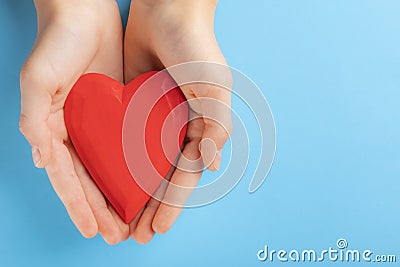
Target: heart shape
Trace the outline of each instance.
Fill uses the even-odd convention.
[[[173,120],[167,120],[172,124],[165,128],[166,119],[172,111],[186,101],[182,92],[169,75],[165,72],[149,72],[141,75],[125,86],[117,81],[105,75],[94,73],[82,75],[71,90],[66,100],[64,110],[65,124],[71,140],[81,160],[98,187],[109,202],[115,209],[124,222],[129,223],[146,204],[150,197],[154,193],[173,166],[164,154],[164,146],[162,142],[162,135],[166,134],[171,142],[179,143],[179,146],[170,146],[168,153],[178,157],[186,134],[186,125],[188,118],[188,110],[187,105],[173,116]],[[146,125],[132,125],[131,129],[145,130],[145,143],[147,150],[147,155],[134,154],[136,148],[123,146],[123,126],[127,124],[131,127],[129,120],[125,120],[128,107],[137,90],[149,79],[153,76],[157,78],[151,82],[151,88],[145,88],[161,96],[156,103],[150,98],[139,99],[140,104],[152,106]],[[140,161],[148,158],[161,178],[150,177],[145,192],[132,176],[127,166],[124,149]],[[165,91],[165,84],[173,84],[174,89]]]

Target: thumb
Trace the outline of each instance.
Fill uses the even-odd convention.
[[[205,127],[200,145],[200,150],[203,161],[205,166],[210,170],[215,171],[219,169],[222,157],[222,149],[225,143],[229,137],[229,130],[222,126],[217,124],[217,123],[208,119],[204,119],[205,123]]]
[[[214,171],[219,169],[222,155],[222,148],[230,136],[232,129],[230,101],[230,94],[226,92],[224,94],[214,95],[210,95],[210,97],[200,99],[201,103],[202,115],[204,123],[204,127],[200,144],[200,151],[205,166],[210,170]]]
[[[46,77],[50,74],[40,73],[40,64],[36,67],[34,62],[30,62],[25,64],[21,72],[20,84],[21,90],[21,113],[19,125],[20,130],[32,147],[32,155],[35,166],[39,168],[45,167],[48,163],[51,157],[52,149],[51,137],[51,132],[48,125],[48,121],[52,100],[52,98],[49,92],[46,88],[49,88],[48,80]]]

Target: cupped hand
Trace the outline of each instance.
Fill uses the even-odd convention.
[[[125,81],[128,82],[141,73],[156,69],[161,69],[187,62],[198,61],[205,61],[226,64],[224,57],[219,47],[214,34],[214,14],[217,0],[170,0],[166,1],[148,0],[138,0],[132,2],[124,43],[124,63]],[[187,171],[179,167],[183,159],[195,160],[201,158],[207,168],[214,171],[219,169],[222,148],[229,136],[231,129],[230,109],[222,109],[211,102],[205,102],[201,99],[212,99],[229,107],[231,102],[231,96],[230,91],[220,87],[208,84],[192,84],[180,86],[187,99],[191,100],[190,111],[189,117],[201,116],[189,122],[187,133],[187,142],[170,182],[175,185],[187,187],[195,187],[201,176],[201,171]],[[191,190],[176,191],[172,185],[164,190],[165,195],[163,199],[173,199],[174,205],[152,198],[130,225],[131,237],[140,243],[148,243],[156,233],[164,233],[169,230],[177,218],[190,194]],[[224,85],[230,86],[231,82],[230,72],[226,71],[219,79],[224,81]],[[214,110],[212,119],[202,116],[210,110]],[[203,145],[202,140],[212,140],[214,145]]]
[[[129,226],[123,223],[112,207],[108,204],[80,161],[70,141],[65,127],[63,110],[65,100],[71,88],[81,75],[90,72],[97,72],[106,74],[119,81],[123,82],[123,50],[122,46],[123,32],[118,7],[114,0],[101,0],[97,1],[81,0],[71,0],[67,1],[59,0],[35,0],[38,17],[38,33],[35,45],[21,72],[21,108],[20,129],[32,147],[32,154],[35,165],[40,168],[45,168],[54,189],[63,203],[70,217],[84,237],[94,237],[99,231],[107,243],[114,244],[129,237]]]

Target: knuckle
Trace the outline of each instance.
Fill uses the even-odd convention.
[[[40,90],[52,88],[58,88],[58,81],[53,77],[56,77],[56,73],[53,66],[50,62],[44,61],[46,62],[37,62],[37,60],[28,59],[24,64],[21,69],[20,74],[20,83],[21,93],[23,94],[25,89],[26,91],[29,87],[29,90],[35,89],[36,90]]]
[[[22,90],[27,87],[25,86],[33,83],[37,83],[40,78],[40,73],[37,72],[39,72],[38,69],[32,61],[28,59],[24,64],[20,72],[20,80],[21,90]]]

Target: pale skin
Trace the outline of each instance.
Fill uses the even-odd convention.
[[[34,47],[21,72],[21,110],[20,129],[32,147],[32,154],[35,166],[45,168],[54,189],[65,206],[69,216],[83,236],[89,238],[99,233],[108,244],[115,244],[131,237],[139,243],[148,243],[156,233],[166,233],[172,226],[182,209],[151,199],[143,209],[129,225],[124,223],[105,199],[85,169],[69,140],[63,117],[64,102],[72,86],[82,74],[90,72],[103,73],[121,82],[128,82],[143,72],[162,69],[173,65],[190,61],[209,61],[225,64],[225,60],[219,48],[214,35],[214,16],[216,0],[138,0],[132,2],[128,24],[124,37],[117,4],[114,0],[35,0],[38,17],[38,36]],[[228,137],[231,129],[230,120],[224,122],[224,127],[207,119],[197,119],[189,123],[187,135],[188,142],[182,152],[185,157],[192,160],[202,157],[208,168],[213,171],[219,169],[222,148]],[[187,98],[209,97],[230,105],[230,92],[217,87],[207,85],[191,86],[181,88]],[[170,181],[178,185],[195,187],[201,176],[200,172],[191,173],[176,169]],[[167,189],[165,197],[176,199],[183,205],[189,196],[187,193],[176,196],[177,192]],[[212,139],[218,151],[207,146],[198,146],[205,139]],[[201,113],[201,103],[196,109],[196,113]],[[217,114],[226,119],[230,114]]]

